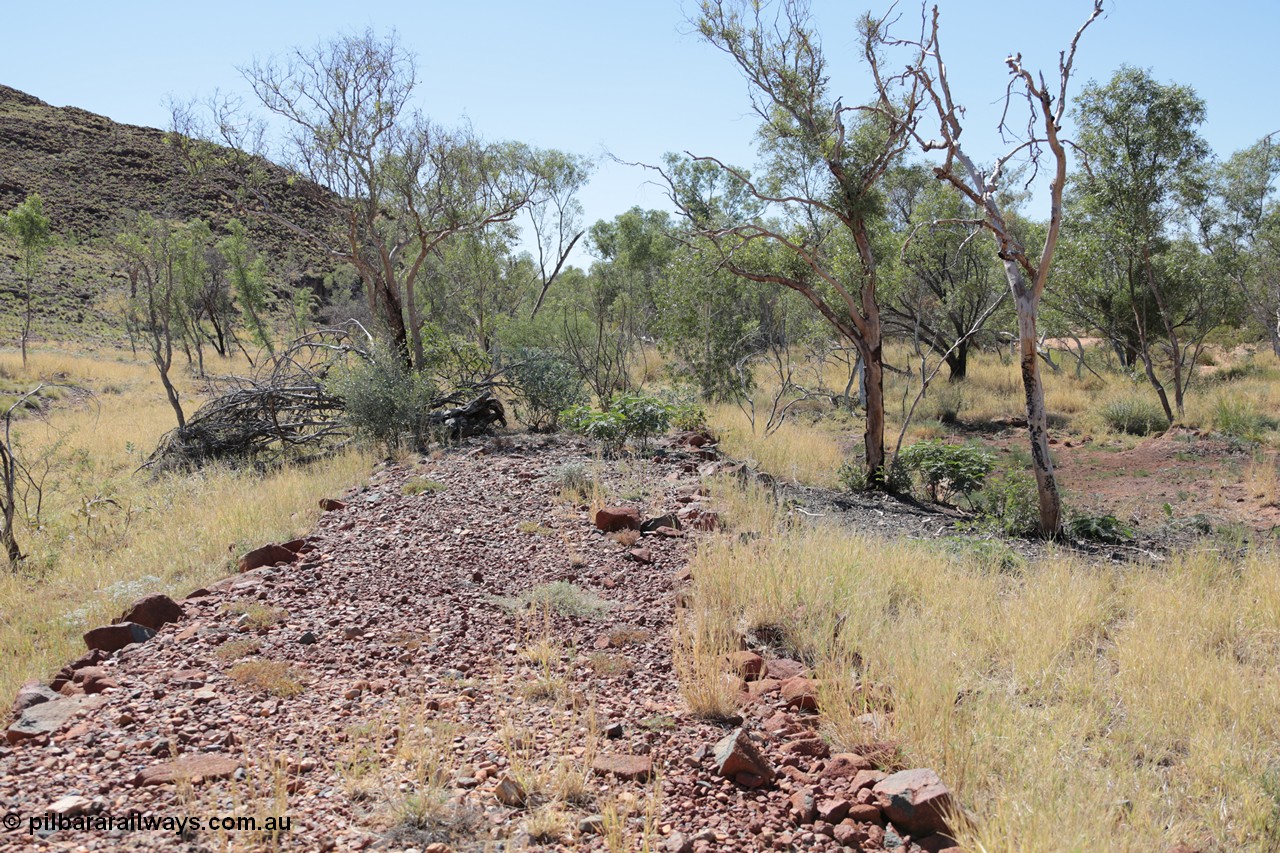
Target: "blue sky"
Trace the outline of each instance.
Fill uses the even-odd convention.
[[[188,98],[220,89],[249,93],[235,67],[344,32],[395,29],[419,61],[418,105],[435,120],[449,123],[466,116],[486,138],[513,138],[594,156],[610,151],[626,161],[656,162],[665,150],[688,150],[750,165],[755,122],[748,109],[747,90],[728,58],[691,34],[685,19],[695,0],[651,0],[629,3],[552,0],[493,0],[469,4],[423,0],[363,6],[326,0],[304,4],[235,0],[210,4],[135,2],[63,4],[56,16],[34,4],[6,0],[0,13],[0,81],[56,105],[81,107],[124,123],[165,126],[165,96]],[[1105,78],[1121,63],[1150,68],[1158,79],[1191,85],[1209,105],[1203,134],[1222,157],[1280,128],[1280,99],[1274,87],[1275,37],[1280,31],[1280,4],[1258,0],[1194,4],[1180,0],[1109,0],[1105,18],[1095,23],[1080,46],[1077,82]],[[1030,66],[1054,72],[1058,52],[1088,13],[1089,0],[1052,0],[1033,9],[1031,4],[941,0],[943,48],[956,96],[968,109],[966,140],[978,157],[993,158],[1000,148],[995,129],[1006,78],[1003,57],[1020,50]],[[888,7],[814,0],[813,9],[831,65],[833,90],[849,104],[867,95],[867,76],[858,58],[855,22],[862,10]],[[582,198],[588,224],[635,206],[664,207],[662,196],[642,172],[605,161]],[[907,2],[898,6],[910,17],[920,8]]]

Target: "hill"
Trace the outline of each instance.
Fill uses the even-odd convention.
[[[7,211],[33,192],[39,192],[59,240],[49,256],[43,281],[37,287],[37,314],[33,331],[38,336],[82,335],[115,337],[111,300],[124,281],[111,254],[101,246],[134,211],[181,220],[204,217],[218,233],[236,216],[249,223],[254,244],[267,255],[279,285],[305,285],[323,291],[325,277],[334,264],[315,248],[300,244],[285,229],[237,209],[234,186],[210,177],[192,175],[167,143],[165,131],[119,123],[75,107],[55,107],[25,93],[0,84],[0,211]],[[287,170],[269,164],[266,192],[272,204],[289,209],[304,221],[332,219],[320,188],[289,183]],[[0,333],[15,328],[21,289],[16,267],[17,253],[11,242],[0,237]]]

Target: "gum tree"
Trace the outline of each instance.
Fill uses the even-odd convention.
[[[24,370],[28,360],[28,343],[32,321],[32,284],[40,270],[44,257],[52,240],[50,221],[43,211],[43,203],[39,193],[33,193],[0,220],[0,229],[13,235],[19,247],[24,281],[24,317],[21,335],[21,352]]]
[[[805,298],[838,336],[856,349],[865,367],[866,422],[864,433],[864,458],[867,483],[882,487],[885,471],[882,327],[877,294],[880,259],[873,244],[872,226],[881,213],[880,180],[910,144],[909,130],[916,95],[912,84],[884,101],[890,118],[845,104],[830,91],[826,59],[804,1],[783,0],[770,15],[769,6],[747,0],[704,0],[695,24],[703,38],[731,58],[749,84],[752,108],[759,119],[759,149],[767,164],[759,180],[712,157],[694,157],[692,162],[713,165],[754,202],[750,217],[706,214],[697,203],[702,198],[667,172],[674,198],[698,235],[714,244],[725,269],[746,280],[789,288]],[[772,254],[747,251],[757,241],[772,244],[790,258],[785,265],[757,266],[751,259]]]
[[[1002,265],[1017,315],[1019,350],[1033,468],[1037,484],[1040,533],[1047,537],[1058,536],[1062,525],[1062,507],[1049,446],[1043,384],[1039,367],[1037,319],[1063,224],[1063,195],[1067,180],[1068,142],[1061,134],[1076,51],[1086,29],[1103,13],[1102,0],[1094,0],[1092,11],[1059,57],[1057,75],[1050,78],[1029,68],[1020,53],[1005,58],[1010,77],[1001,127],[1006,128],[1018,101],[1025,101],[1027,121],[1017,132],[1018,142],[991,165],[981,164],[961,140],[964,110],[955,98],[941,50],[938,6],[929,15],[923,7],[919,34],[903,39],[891,35],[889,18],[867,22],[867,52],[880,96],[881,115],[906,131],[922,153],[934,156],[933,175],[957,189],[979,212],[968,221],[990,234]],[[1033,254],[1016,231],[1005,201],[1006,180],[1021,160],[1029,163],[1033,180],[1042,168],[1049,172],[1049,219],[1040,251]],[[919,92],[930,120],[912,115],[908,122],[901,122],[893,93],[905,82]],[[906,51],[910,57],[903,72],[889,73],[879,50]]]

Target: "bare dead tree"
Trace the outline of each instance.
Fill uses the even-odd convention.
[[[941,152],[942,162],[934,166],[935,177],[952,185],[981,211],[979,223],[993,237],[1017,311],[1021,370],[1026,400],[1028,429],[1038,494],[1041,534],[1049,538],[1060,534],[1062,507],[1048,445],[1047,420],[1037,347],[1037,316],[1062,226],[1069,141],[1062,136],[1062,120],[1068,103],[1067,92],[1080,39],[1088,27],[1103,13],[1102,0],[1094,0],[1092,12],[1059,56],[1058,73],[1053,85],[1027,67],[1020,52],[1005,59],[1010,74],[1000,131],[1010,131],[1010,112],[1018,98],[1026,101],[1028,121],[1019,141],[990,167],[980,166],[961,144],[963,107],[955,101],[940,47],[938,6],[933,6],[931,16],[922,6],[919,36],[910,39],[890,36],[890,17],[871,22],[867,29],[867,52],[880,96],[880,111],[887,121],[899,121],[900,111],[891,94],[905,81],[911,82],[937,121],[936,133],[925,132],[916,116],[900,124],[924,153]],[[1040,256],[1033,258],[1011,226],[1000,200],[1006,171],[1019,156],[1030,161],[1032,181],[1046,160],[1051,170],[1049,224]],[[911,49],[913,56],[903,72],[886,75],[878,48]]]

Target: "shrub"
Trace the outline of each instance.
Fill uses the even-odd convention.
[[[1143,436],[1162,431],[1168,427],[1168,421],[1160,407],[1154,402],[1141,398],[1134,397],[1117,400],[1104,405],[1100,411],[1102,418],[1111,430],[1127,434]]]
[[[872,484],[867,476],[866,467],[860,460],[843,463],[837,471],[838,482],[849,492],[865,492],[871,490]],[[887,491],[894,494],[910,494],[911,480],[909,473],[896,460],[886,469],[882,469],[883,478]]]
[[[384,346],[374,350],[370,360],[360,362],[341,372],[332,383],[332,390],[345,401],[345,417],[358,432],[389,447],[398,447],[407,436],[420,444],[428,433],[427,417],[437,390],[424,375],[412,371],[399,354]]]
[[[1034,478],[1028,475],[1005,472],[987,479],[984,488],[973,498],[973,507],[976,513],[975,526],[980,528],[994,530],[1007,536],[1031,536],[1039,531],[1039,511],[1038,494]]]
[[[1122,544],[1133,540],[1134,531],[1112,515],[1079,516],[1070,520],[1066,526],[1068,534],[1075,539],[1111,544]]]
[[[570,363],[551,350],[538,348],[519,348],[515,354],[515,359],[508,372],[515,390],[517,416],[534,431],[554,431],[559,425],[560,415],[564,410],[581,403],[585,397],[583,382]]]
[[[610,410],[621,415],[626,438],[639,439],[642,445],[647,445],[650,437],[665,433],[670,426],[672,415],[670,407],[663,401],[655,397],[635,394],[625,394],[614,398]]]
[[[914,443],[902,450],[896,461],[906,471],[915,473],[933,501],[938,502],[959,495],[965,496],[972,506],[972,494],[981,489],[987,476],[993,468],[993,458],[989,453],[972,445],[952,445],[940,440]]]
[[[628,439],[637,439],[645,446],[651,437],[665,432],[670,426],[672,416],[670,406],[658,398],[632,394],[624,394],[614,398],[610,410],[601,412],[585,405],[572,407],[562,412],[561,417],[566,428],[603,443],[609,451],[619,450]]]
[[[621,448],[626,439],[626,431],[621,413],[614,411],[601,412],[587,405],[578,405],[565,410],[561,415],[561,420],[566,428],[603,444],[607,452],[614,452]]]
[[[530,588],[514,598],[500,599],[500,603],[515,612],[530,610],[546,610],[553,611],[561,615],[588,618],[596,618],[604,615],[613,607],[612,603],[603,599],[584,589],[566,581],[557,581]]]

